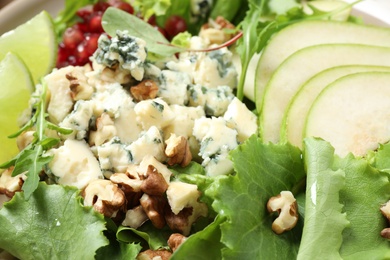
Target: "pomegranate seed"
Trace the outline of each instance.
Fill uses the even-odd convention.
[[[75,56],[77,65],[83,65],[89,62],[89,59],[90,55],[87,51],[85,47],[85,41],[77,46],[77,51],[76,49]]]
[[[158,30],[164,37],[168,39],[169,36],[168,35],[165,29],[158,26],[154,26],[154,28]]]
[[[120,9],[129,13],[132,14],[134,13],[134,10],[132,6],[128,3],[124,2],[120,0],[109,0],[108,3],[110,5],[113,7]]]
[[[80,30],[73,27],[69,27],[71,28],[67,28],[64,33],[63,38],[64,47],[68,49],[75,49],[78,44],[84,39],[83,33]]]
[[[96,12],[103,12],[109,7],[111,6],[108,3],[104,2],[97,2],[97,3],[93,5],[93,11]]]
[[[187,26],[185,21],[182,17],[174,15],[170,17],[169,17],[166,22],[165,25],[165,29],[170,38],[171,39],[178,34],[187,30]]]
[[[80,30],[81,32],[86,33],[89,31],[88,24],[87,24],[84,22],[81,23],[80,21],[78,24],[77,22],[74,26],[73,24],[73,27]]]
[[[89,20],[89,31],[92,32],[101,33],[105,30],[103,30],[101,22],[102,22],[102,16],[100,13],[95,15]]]
[[[152,25],[158,25],[156,23],[156,19],[155,15],[152,15],[148,20],[147,22]]]
[[[91,5],[87,5],[87,6],[80,8],[76,13],[76,15],[83,19],[84,21],[88,20],[91,15],[93,11],[93,6]]]
[[[100,36],[100,34],[96,33],[94,33],[87,36],[86,36],[84,44],[85,46],[85,51],[91,56],[96,50],[98,46],[98,40]]]

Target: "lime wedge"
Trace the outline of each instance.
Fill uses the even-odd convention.
[[[37,83],[41,77],[51,71],[55,64],[57,53],[57,46],[54,28],[51,16],[45,11],[43,11],[27,22],[19,26],[15,29],[4,34],[0,38],[0,60],[2,60],[9,51],[17,54],[23,60],[30,71],[34,82]]]
[[[18,119],[23,111],[27,108],[31,92],[34,86],[30,73],[23,61],[14,54],[8,53],[0,63],[0,126],[0,164],[10,159],[18,153],[18,150],[15,139],[9,139],[8,136],[18,131],[19,130]]]

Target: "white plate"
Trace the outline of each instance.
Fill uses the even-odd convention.
[[[65,0],[15,0],[1,10],[0,11],[0,35],[12,29],[28,20],[41,11],[46,9],[54,18],[63,7]],[[353,9],[353,15],[362,17],[365,22],[369,24],[373,24],[381,26],[386,26],[390,27],[390,0],[365,0],[355,5]],[[355,0],[344,0],[350,3],[357,1]]]

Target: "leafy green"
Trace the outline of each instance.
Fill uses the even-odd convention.
[[[103,29],[112,37],[116,35],[117,30],[123,31],[127,30],[130,35],[136,37],[141,38],[146,41],[146,45],[148,52],[154,53],[161,56],[170,56],[174,54],[183,50],[183,49],[176,46],[171,45],[167,39],[160,33],[158,33],[154,27],[141,19],[117,8],[109,7],[105,12],[102,18]]]
[[[171,42],[171,44],[179,47],[185,48],[189,48],[190,46],[190,40],[192,35],[186,31],[187,32],[184,32],[180,33],[173,38]]]
[[[133,6],[139,10],[142,16],[145,20],[148,20],[151,16],[155,15],[157,16],[164,15],[170,6],[171,4],[171,0],[135,0]]]
[[[150,221],[148,221],[141,226],[137,229],[132,228],[123,226],[119,227],[116,235],[118,240],[122,242],[131,243],[140,243],[145,248],[150,248],[154,250],[167,247],[167,242],[169,237],[172,232],[167,226],[162,229],[158,229],[154,227]]]
[[[207,191],[208,195],[215,197],[214,208],[222,217],[226,218],[226,222],[221,224],[222,240],[226,247],[222,249],[222,256],[226,259],[293,259],[297,254],[301,236],[303,220],[300,220],[294,229],[281,235],[277,235],[270,229],[275,216],[267,212],[266,205],[269,198],[278,194],[284,190],[294,190],[294,186],[305,176],[300,150],[289,145],[263,144],[259,138],[253,136],[231,153],[237,175],[233,176],[227,176],[214,183]]]
[[[235,17],[239,14],[241,9],[245,11],[247,10],[248,2],[247,0],[233,0],[235,1],[229,0],[217,0],[210,14],[210,18],[214,19],[219,16],[223,17],[227,20],[231,22],[235,21]]]
[[[102,234],[105,229],[105,222],[102,215],[95,213],[92,209],[81,206],[78,196],[79,191],[74,188],[55,185],[47,185],[41,182],[27,202],[23,197],[23,192],[17,192],[11,201],[4,204],[0,211],[0,248],[4,249],[20,259],[93,259],[97,249],[108,244],[107,238]],[[87,240],[89,245],[84,244]]]
[[[299,250],[298,259],[313,259],[318,258],[341,259],[339,251],[343,240],[342,233],[344,229],[349,223],[347,219],[346,214],[342,212],[343,205],[339,203],[340,197],[340,190],[345,186],[345,172],[340,169],[333,171],[334,151],[332,147],[324,145],[323,143],[313,139],[309,139],[305,141],[305,163],[307,171],[306,197],[305,216],[305,220],[301,245]]]
[[[107,259],[116,260],[136,259],[137,255],[138,255],[142,248],[140,244],[134,243],[126,243],[117,240],[115,234],[109,233],[110,232],[105,232],[106,236],[109,238],[110,244],[106,246],[102,247],[97,250],[95,259],[98,260],[103,260]]]
[[[36,97],[36,102],[34,103],[32,108],[35,112],[31,119],[15,134],[10,137],[16,137],[25,131],[35,127],[34,138],[30,144],[11,160],[0,165],[2,169],[14,166],[12,177],[22,173],[26,173],[27,178],[22,187],[26,199],[28,199],[38,186],[39,180],[39,175],[45,165],[51,161],[52,157],[45,155],[45,151],[51,148],[57,144],[59,140],[46,136],[46,128],[52,129],[64,134],[70,134],[73,130],[58,127],[46,120],[47,115],[45,110],[46,108],[46,96],[47,87],[44,81],[41,86],[43,90]]]
[[[76,22],[78,18],[75,15],[77,11],[81,8],[90,4],[93,4],[98,2],[98,0],[80,0],[76,1],[72,0],[66,0],[65,3],[65,8],[58,14],[54,20],[54,21],[56,32],[58,39],[61,39],[63,33],[66,28],[70,25]]]
[[[373,152],[369,154],[368,159],[371,162],[372,166],[383,171],[389,172],[390,174],[390,159],[389,161],[390,155],[390,143],[385,144],[381,145],[380,144],[379,148],[377,152]]]
[[[343,231],[343,241],[340,253],[343,259],[386,259],[390,258],[390,246],[389,241],[381,237],[380,233],[382,229],[388,226],[387,220],[382,215],[379,210],[380,206],[388,201],[390,197],[390,190],[389,173],[382,172],[377,169],[370,166],[366,160],[354,158],[351,154],[344,158],[339,158],[335,162],[335,167],[339,168],[345,171],[346,179],[345,189],[341,190],[340,197],[341,201],[344,205],[344,209],[351,224]]]
[[[179,259],[185,259],[189,260],[191,259],[198,260],[202,259],[206,260],[213,259],[221,259],[221,250],[224,246],[220,241],[221,237],[220,224],[225,220],[218,215],[215,221],[202,230],[190,236],[174,253],[171,258],[171,260]]]

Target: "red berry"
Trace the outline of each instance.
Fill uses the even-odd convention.
[[[152,15],[148,20],[147,22],[151,25],[158,25],[156,23],[156,19],[155,15]]]
[[[91,5],[87,5],[87,6],[80,8],[76,13],[76,15],[83,19],[84,21],[88,20],[91,15],[93,11],[93,6]]]
[[[111,6],[108,3],[104,2],[97,2],[97,3],[93,5],[93,11],[96,12],[103,12],[109,7]]]
[[[177,35],[178,34],[187,30],[187,25],[185,20],[181,17],[176,15],[172,15],[172,16],[168,18],[168,19],[165,23],[165,30],[167,31],[168,35],[171,39]]]
[[[133,8],[129,3],[121,1],[122,0],[109,0],[108,3],[110,5],[113,7],[120,9],[129,13],[132,14],[134,13],[134,9]]]
[[[68,49],[75,49],[78,44],[84,39],[83,33],[78,29],[73,27],[69,27],[71,28],[67,28],[64,33],[63,38],[64,47]]]
[[[89,62],[89,59],[90,55],[85,47],[85,42],[82,43],[77,46],[77,48],[75,54],[76,61],[77,65],[84,65]]]
[[[76,24],[72,26],[77,29],[78,29],[84,33],[87,33],[89,31],[88,24],[84,22],[78,22],[80,23],[76,23]]]
[[[98,40],[100,36],[100,34],[96,33],[94,33],[87,36],[86,35],[84,46],[85,44],[85,51],[91,56],[96,50],[98,46]]]
[[[102,27],[102,16],[99,12],[98,14],[93,15],[89,21],[89,32],[100,33],[102,33],[104,31]]]
[[[158,26],[154,26],[154,28],[158,30],[164,37],[168,39],[169,37],[165,29]]]

